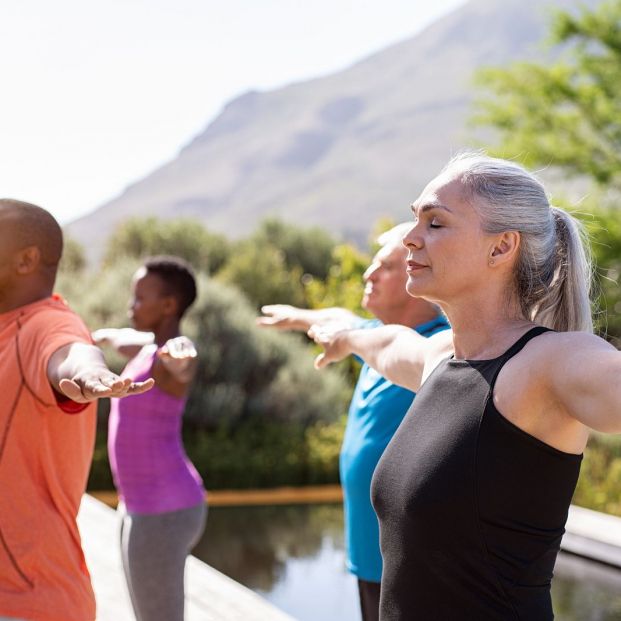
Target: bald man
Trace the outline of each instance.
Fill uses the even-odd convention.
[[[0,395],[0,588],[0,618],[33,621],[91,621],[95,619],[95,601],[81,547],[76,521],[80,500],[85,488],[94,445],[97,398],[136,394],[149,389],[154,380],[138,383],[119,378],[107,368],[101,351],[93,345],[87,328],[60,297],[52,294],[63,245],[62,232],[54,218],[42,208],[16,200],[0,199]]]

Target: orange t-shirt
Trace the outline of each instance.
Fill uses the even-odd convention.
[[[52,354],[61,347],[74,342],[91,343],[90,333],[79,317],[59,297],[54,296],[0,315],[0,485],[0,616],[16,617],[36,621],[92,621],[95,617],[95,600],[83,554],[76,519],[81,497],[85,489],[94,446],[97,407],[92,403],[78,413],[68,414],[58,405],[56,395],[47,377],[47,365]]]

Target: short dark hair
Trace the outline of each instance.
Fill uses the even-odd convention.
[[[39,248],[43,267],[51,269],[55,273],[62,254],[63,246],[63,236],[61,228],[55,218],[46,210],[33,204],[13,199],[3,198],[0,202],[0,211],[11,223],[11,240],[17,250],[30,245],[35,245]]]
[[[195,300],[197,295],[197,288],[194,273],[192,268],[186,261],[179,257],[166,255],[161,255],[148,258],[144,263],[144,267],[149,274],[157,275],[161,280],[166,290],[166,294],[174,296],[178,302],[178,316],[180,319]]]

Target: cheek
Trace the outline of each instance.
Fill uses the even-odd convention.
[[[390,289],[396,292],[404,291],[408,280],[408,276],[406,270],[406,266],[404,265],[403,271],[392,274],[389,280],[390,285]]]

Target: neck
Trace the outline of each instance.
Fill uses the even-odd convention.
[[[491,359],[500,355],[523,334],[536,324],[520,316],[520,311],[511,304],[509,309],[505,300],[498,299],[494,305],[488,299],[479,301],[469,300],[467,304],[442,304],[443,309],[447,316],[452,328],[455,357],[459,359]]]
[[[175,319],[160,326],[154,331],[154,340],[157,346],[160,347],[164,345],[168,340],[180,336],[180,328],[179,321]]]
[[[50,297],[52,294],[52,289],[51,288],[43,290],[43,289],[33,291],[26,290],[12,292],[8,295],[0,296],[0,314],[10,312],[17,309]]]
[[[409,327],[414,327],[433,320],[439,315],[439,309],[433,305],[426,302],[400,308],[392,309],[381,315],[375,315],[385,324],[397,324]]]

